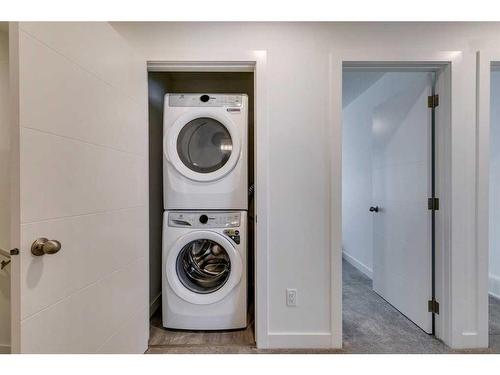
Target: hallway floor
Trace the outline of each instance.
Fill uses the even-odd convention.
[[[485,350],[453,351],[440,341],[427,334],[388,303],[372,290],[372,284],[371,280],[347,262],[343,260],[343,322],[344,346],[343,351],[349,353],[483,353],[500,353],[500,300],[490,297],[490,348]]]
[[[344,347],[340,350],[318,350],[304,349],[282,350],[262,350],[255,347],[252,323],[246,330],[222,332],[201,332],[168,330],[163,328],[161,324],[161,311],[157,311],[151,320],[149,348],[147,352],[152,354],[173,353],[241,353],[382,353],[500,353],[500,300],[490,297],[490,349],[481,350],[453,351],[437,339],[429,336],[374,292],[371,286],[372,281],[344,260],[343,265],[343,323]]]

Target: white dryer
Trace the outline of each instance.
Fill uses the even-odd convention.
[[[195,330],[214,330],[246,328],[247,321],[247,211],[166,211],[164,215],[163,234],[162,306],[163,314],[163,326],[167,328]]]
[[[163,141],[164,151],[163,167],[164,189],[164,208],[170,210],[179,209],[229,209],[244,210],[248,208],[247,192],[248,184],[247,147],[248,119],[248,96],[243,94],[166,94],[164,104],[164,137]]]

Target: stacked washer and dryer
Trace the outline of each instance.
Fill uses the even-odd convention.
[[[247,324],[247,200],[248,170],[247,164],[248,100],[247,95],[197,94],[166,94],[164,107],[163,154],[164,203],[163,236],[162,300],[163,324],[165,328],[196,330],[216,330],[245,328]]]

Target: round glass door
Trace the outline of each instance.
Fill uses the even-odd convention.
[[[177,275],[183,286],[195,293],[202,294],[212,293],[222,288],[230,276],[231,266],[230,258],[227,252],[221,245],[214,241],[209,239],[197,239],[190,242],[183,246],[178,255],[176,261],[176,267]]]
[[[194,172],[207,174],[217,171],[225,165],[230,158],[233,148],[233,144],[231,136],[226,127],[220,122],[212,118],[206,117],[201,117],[189,121],[181,130],[177,138],[177,152],[180,159],[185,166]]]

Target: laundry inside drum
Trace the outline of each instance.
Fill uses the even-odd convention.
[[[206,239],[199,239],[189,243],[182,248],[177,257],[176,266],[177,275],[184,286],[195,293],[206,294],[215,292],[223,286],[227,281],[230,275],[231,265],[229,255],[221,245],[214,241]]]

